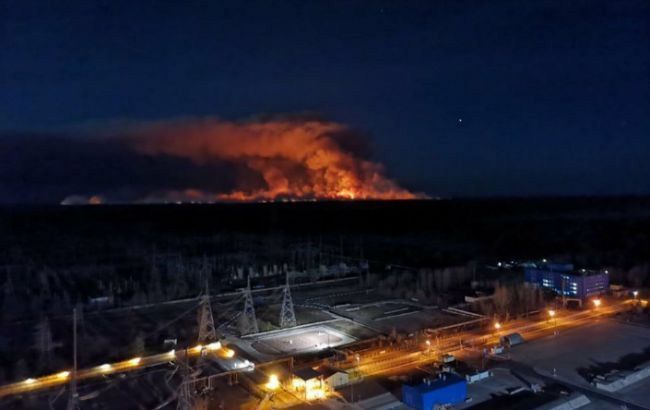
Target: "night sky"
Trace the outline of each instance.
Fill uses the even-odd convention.
[[[0,202],[60,202],[62,194],[91,194],[98,184],[116,189],[133,177],[127,172],[103,172],[98,163],[114,145],[70,143],[74,148],[68,149],[66,139],[71,129],[102,129],[105,123],[173,120],[181,117],[212,118],[240,121],[265,115],[313,115],[348,127],[368,140],[374,161],[385,165],[387,175],[409,190],[436,196],[574,195],[650,194],[650,2],[646,0],[482,1],[222,1],[55,1],[1,0],[0,5]],[[196,168],[171,157],[157,162],[121,155],[119,160],[149,175],[148,184],[157,178],[191,179],[193,184],[212,184]],[[84,173],[87,162],[95,163],[94,173],[62,191],[56,189],[57,182]],[[208,171],[219,179],[230,172],[213,163]],[[93,131],[87,131],[82,139],[94,140]]]

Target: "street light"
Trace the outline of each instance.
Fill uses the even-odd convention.
[[[553,320],[554,334],[557,334],[556,327],[556,321],[555,317],[556,315],[556,311],[553,309],[549,309],[548,312],[549,317]]]
[[[638,290],[635,290],[631,293],[633,293],[633,296],[636,301],[637,298],[639,293]]]
[[[495,336],[498,337],[499,330],[501,329],[501,324],[499,322],[495,322],[494,326],[495,332]]]
[[[56,374],[57,378],[62,379],[67,379],[69,377],[70,373],[69,371],[63,371]]]
[[[431,344],[430,340],[427,339],[426,341],[427,349],[427,354],[431,353],[430,352],[430,348]]]
[[[596,308],[600,306],[602,302],[600,299],[595,299],[594,298],[593,303]]]
[[[266,387],[270,390],[276,390],[280,385],[279,380],[277,375],[273,374],[272,373],[269,377]]]

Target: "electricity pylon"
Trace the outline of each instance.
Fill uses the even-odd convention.
[[[193,369],[189,365],[186,354],[184,360],[179,361],[179,368],[181,372],[181,383],[179,387],[178,397],[177,402],[177,410],[193,410],[193,406],[194,396],[191,390],[190,385],[192,382],[192,373]]]
[[[201,344],[216,342],[218,338],[215,326],[211,307],[208,283],[206,279],[205,293],[202,295],[199,307],[199,313],[198,317],[199,329],[198,342]]]
[[[243,314],[244,326],[242,330],[242,334],[258,333],[259,332],[253,300],[251,292],[250,279],[249,275],[247,281],[247,286],[244,291],[244,309]]]
[[[297,325],[296,320],[294,308],[290,291],[289,278],[289,271],[286,274],[286,284],[283,290],[283,299],[281,308],[280,325],[281,328],[285,328],[294,327]]]

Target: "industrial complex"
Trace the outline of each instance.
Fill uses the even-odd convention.
[[[195,343],[174,339],[157,353],[94,366],[64,369],[53,375],[39,375],[0,387],[0,404],[14,409],[27,399],[37,402],[52,400],[56,408],[71,403],[78,407],[95,396],[111,406],[121,399],[109,390],[97,394],[97,383],[120,384],[127,378],[135,389],[159,371],[170,376],[167,382],[179,409],[212,408],[216,402],[220,408],[311,408],[316,402],[328,409],[419,409],[480,407],[492,403],[490,408],[521,401],[523,408],[566,408],[551,404],[565,399],[564,391],[570,391],[574,408],[599,402],[642,408],[644,400],[628,399],[616,392],[647,384],[648,373],[642,353],[632,370],[585,372],[582,381],[558,363],[550,367],[551,361],[562,357],[559,353],[542,364],[530,361],[529,350],[545,344],[551,349],[565,348],[567,341],[586,331],[601,334],[616,323],[612,319],[648,304],[635,292],[619,297],[608,296],[608,272],[576,270],[572,264],[525,263],[520,273],[525,283],[556,293],[557,300],[580,300],[580,306],[574,310],[562,304],[512,317],[485,316],[472,302],[443,308],[408,299],[384,299],[378,291],[363,285],[362,275],[355,273],[298,284],[290,273],[282,274],[282,284],[276,287],[251,287],[251,276],[240,291],[213,295],[207,287],[192,309],[198,316]],[[261,330],[259,317],[268,317],[269,313],[276,315],[277,328]],[[576,360],[576,369],[589,366],[589,360]],[[635,332],[649,340],[650,329]],[[142,313],[157,311],[156,305],[142,309]],[[617,337],[633,332],[617,329]],[[71,391],[66,397],[59,391]]]

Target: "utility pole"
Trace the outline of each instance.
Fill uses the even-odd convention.
[[[280,325],[281,328],[285,328],[294,327],[297,325],[294,308],[290,291],[289,278],[289,271],[286,274],[286,284],[283,290],[283,299],[281,308]]]
[[[73,367],[70,380],[69,396],[67,406],[67,410],[79,410],[79,404],[77,388],[76,382],[77,372],[77,321],[76,308],[73,308]]]

